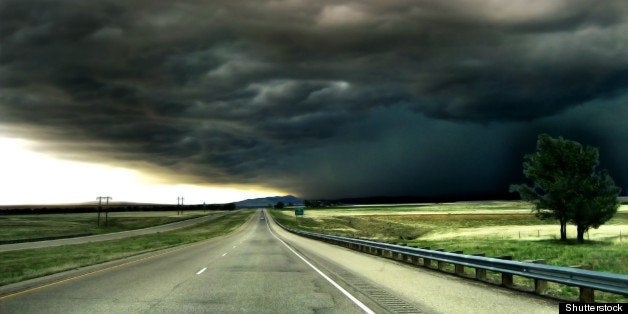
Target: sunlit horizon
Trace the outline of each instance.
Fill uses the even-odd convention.
[[[259,187],[217,186],[182,183],[157,183],[155,179],[137,170],[110,165],[60,159],[29,149],[31,142],[23,139],[0,137],[0,149],[2,153],[0,159],[0,205],[44,205],[77,204],[95,202],[98,196],[112,196],[111,202],[115,203],[122,202],[164,204],[177,204],[179,196],[184,198],[184,204],[216,204],[234,202],[246,199],[287,194],[283,192]]]

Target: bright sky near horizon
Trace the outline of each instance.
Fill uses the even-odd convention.
[[[0,205],[81,203],[95,201],[97,196],[111,196],[114,202],[140,202],[170,204],[177,204],[177,197],[184,197],[184,204],[225,203],[251,198],[263,197],[280,194],[282,192],[250,188],[244,188],[182,184],[155,183],[151,177],[136,170],[99,164],[58,159],[30,149],[28,140],[0,137]]]

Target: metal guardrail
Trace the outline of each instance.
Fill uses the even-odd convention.
[[[470,267],[479,270],[496,272],[510,276],[514,275],[534,279],[536,286],[539,282],[546,281],[553,282],[570,286],[580,287],[580,302],[593,302],[593,290],[605,291],[626,296],[628,292],[628,275],[603,272],[568,267],[556,266],[535,263],[509,260],[423,249],[360,239],[309,232],[285,227],[277,222],[282,228],[296,234],[344,246],[361,251],[374,252],[379,255],[384,255],[383,251],[394,258],[395,256],[405,261],[409,259],[418,263],[418,259],[422,259],[424,263],[434,261],[441,263],[452,264],[458,267]],[[510,277],[510,285],[512,285],[512,277]]]

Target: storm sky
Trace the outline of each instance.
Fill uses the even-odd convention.
[[[508,185],[522,182],[521,165],[524,154],[532,152],[539,133],[568,138],[600,148],[601,168],[607,169],[625,194],[628,187],[628,7],[627,1],[520,1],[408,0],[312,1],[308,0],[82,1],[0,0],[0,131],[5,136],[34,140],[38,150],[61,158],[130,167],[176,182],[192,184],[265,186],[306,198],[329,198],[398,195],[451,197],[508,196]]]

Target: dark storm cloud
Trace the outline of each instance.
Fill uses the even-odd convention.
[[[628,5],[623,1],[606,1],[603,6],[594,1],[284,1],[16,1],[0,0],[0,123],[13,135],[45,140],[46,149],[64,156],[133,164],[146,163],[193,177],[196,182],[265,184],[311,197],[357,196],[378,194],[449,195],[505,192],[511,180],[520,180],[521,155],[533,149],[536,135],[541,132],[574,137],[601,147],[604,164],[622,185],[628,181],[626,150],[620,149],[627,138],[622,123],[606,121],[612,117],[626,118],[626,97],[628,82]],[[602,107],[611,114],[595,115]]]

